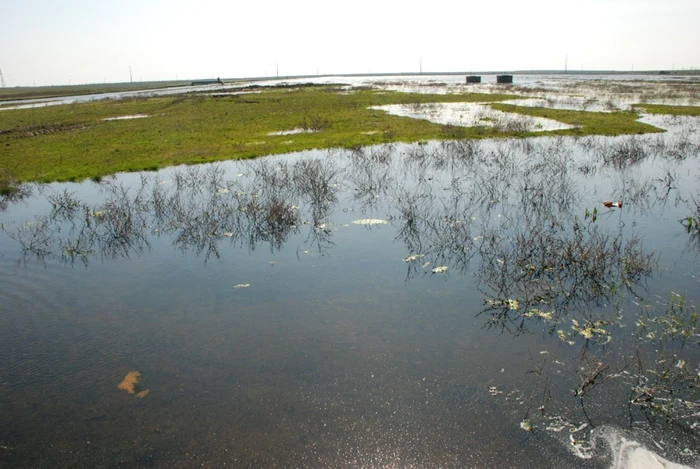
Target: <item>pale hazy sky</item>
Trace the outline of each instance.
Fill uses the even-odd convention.
[[[116,82],[129,81],[129,66],[135,81],[222,77],[276,76],[278,66],[280,76],[377,72],[418,72],[422,63],[423,72],[536,69],[563,69],[568,55],[568,69],[680,69],[700,66],[700,0],[478,0],[436,0],[420,2],[389,0],[359,0],[340,2],[313,0],[249,0],[245,1],[187,0],[0,0],[0,66],[7,86]]]

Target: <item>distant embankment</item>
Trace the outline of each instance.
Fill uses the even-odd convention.
[[[192,81],[191,85],[194,86],[202,85],[217,84],[224,85],[223,81],[219,78],[215,79],[202,80]]]

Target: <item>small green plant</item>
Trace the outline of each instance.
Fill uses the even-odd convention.
[[[597,219],[597,212],[598,214],[597,208],[593,207],[595,208],[591,211],[590,212],[588,208],[585,209],[584,219],[586,220],[590,217],[591,218],[591,222],[595,222]]]
[[[31,191],[28,185],[20,183],[22,182],[16,178],[12,172],[0,168],[0,210],[4,210],[9,203],[20,200],[30,195]]]
[[[688,233],[692,231],[694,223],[694,219],[692,216],[688,216],[686,219],[681,220],[681,223],[685,226]]]
[[[5,197],[10,197],[16,194],[20,191],[20,183],[14,178],[12,174],[5,170],[0,169],[0,196]]]

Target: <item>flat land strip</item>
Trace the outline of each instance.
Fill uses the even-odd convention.
[[[431,94],[392,92],[366,88],[348,89],[340,86],[302,85],[275,87],[252,86],[243,93],[203,93],[173,96],[106,100],[29,109],[0,111],[0,172],[21,181],[62,181],[95,178],[122,171],[156,170],[168,166],[248,158],[313,149],[340,148],[386,143],[469,138],[526,137],[537,135],[616,135],[660,132],[658,128],[638,122],[636,113],[623,111],[607,113],[530,108],[494,103],[493,108],[534,116],[547,117],[579,126],[574,129],[545,132],[504,132],[490,126],[462,127],[432,123],[426,120],[394,116],[368,107],[391,104],[418,106],[429,103],[452,102],[486,103],[522,97],[503,94]],[[103,119],[144,114],[150,117],[109,121]],[[300,132],[289,134],[271,134],[290,131]]]
[[[149,90],[167,88],[190,85],[192,81],[158,81],[156,82],[118,83],[92,84],[86,85],[66,85],[34,87],[18,87],[0,88],[0,106],[6,101],[29,99],[38,99],[108,93]]]

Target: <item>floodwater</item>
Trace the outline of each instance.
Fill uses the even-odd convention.
[[[548,131],[575,128],[569,125],[550,119],[530,116],[514,113],[508,113],[490,108],[487,104],[475,103],[433,103],[423,104],[417,103],[406,105],[394,105],[374,106],[370,109],[381,110],[393,115],[422,119],[441,124],[469,127],[479,126],[494,127],[506,131]],[[519,100],[509,102],[517,105]]]
[[[430,93],[460,93],[465,92],[527,94],[531,96],[539,91],[546,107],[570,109],[555,98],[553,103],[551,94],[568,90],[567,100],[571,103],[583,98],[582,106],[573,109],[590,110],[610,110],[617,107],[624,109],[631,103],[645,102],[665,104],[698,105],[700,101],[695,90],[683,97],[670,100],[658,95],[646,96],[650,88],[663,91],[681,86],[697,86],[700,80],[695,76],[608,74],[515,74],[514,85],[496,84],[496,74],[483,75],[481,84],[465,84],[465,75],[457,74],[444,75],[421,74],[393,76],[361,75],[263,79],[234,81],[223,84],[184,86],[156,89],[92,94],[62,97],[1,101],[0,110],[27,109],[108,99],[118,99],[198,93],[208,94],[217,97],[251,93],[249,87],[253,85],[262,86],[295,85],[308,83],[327,84],[344,84],[349,88],[367,86],[405,92]],[[616,83],[616,88],[606,103],[602,98],[600,83]],[[612,98],[619,101],[620,90],[634,97],[620,102],[610,102]]]
[[[128,115],[113,117],[108,118],[104,118],[101,120],[105,121],[124,120],[128,120],[144,118],[150,117],[149,115],[141,114],[134,114],[132,115]]]
[[[663,134],[627,137],[542,138],[391,145],[344,151],[313,151],[240,162],[172,168],[141,174],[122,174],[96,182],[28,186],[23,197],[4,202],[0,218],[0,467],[98,467],[521,468],[636,467],[655,458],[698,468],[700,440],[697,303],[700,299],[699,235],[681,221],[698,212],[699,118],[646,117],[645,121],[669,130]],[[621,208],[603,206],[605,200],[623,203]]]

